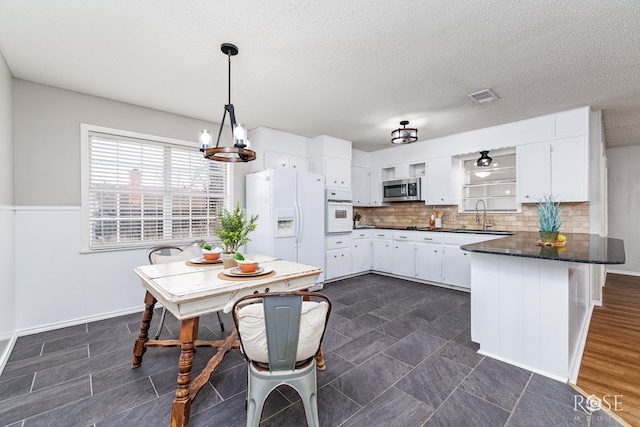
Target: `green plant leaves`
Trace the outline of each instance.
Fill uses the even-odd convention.
[[[562,224],[560,203],[556,201],[554,196],[545,194],[539,199],[538,208],[538,212],[540,227],[540,231],[549,232],[558,232]]]
[[[217,214],[220,224],[220,228],[215,233],[221,240],[225,253],[234,253],[242,246],[249,242],[248,234],[256,229],[258,215],[253,215],[247,220],[244,210],[241,209],[238,203],[232,212],[222,207]]]

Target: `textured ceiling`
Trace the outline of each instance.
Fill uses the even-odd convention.
[[[0,49],[12,73],[17,78],[205,120],[219,121],[227,98],[227,64],[219,44],[230,41],[238,46],[241,53],[232,60],[232,98],[239,120],[251,128],[265,126],[312,137],[323,133],[353,141],[354,147],[367,151],[390,147],[390,132],[405,118],[418,128],[422,140],[588,105],[603,112],[608,147],[640,144],[640,0],[531,0],[527,1],[469,0],[353,0],[279,1],[145,0],[0,0]],[[485,105],[474,105],[466,95],[490,87],[501,99]]]

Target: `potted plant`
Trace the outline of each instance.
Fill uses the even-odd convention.
[[[554,196],[545,194],[539,201],[538,206],[538,212],[540,228],[540,235],[542,243],[555,243],[557,240],[560,228],[562,224],[560,203],[556,201]]]
[[[354,224],[354,228],[356,228],[359,224],[359,222],[362,216],[360,213],[356,212],[354,212],[353,217]]]
[[[257,223],[258,215],[253,215],[247,219],[245,212],[240,207],[238,203],[232,212],[223,207],[218,210],[217,214],[220,224],[220,228],[215,231],[216,235],[220,238],[223,249],[223,260],[232,258],[231,254],[235,254],[240,247],[250,242],[248,235],[255,230]],[[226,262],[224,268],[228,268]]]

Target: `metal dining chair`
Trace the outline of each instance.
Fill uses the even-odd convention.
[[[179,247],[168,245],[153,247],[148,254],[148,259],[150,264],[155,264],[182,261],[186,261],[192,257],[191,250],[186,251]],[[164,323],[167,309],[163,306],[158,328],[153,339],[157,340],[160,336]],[[224,326],[219,312],[216,312],[220,326],[222,331],[225,331]]]
[[[265,400],[271,392],[281,385],[288,385],[299,393],[304,407],[307,423],[309,427],[319,426],[317,401],[316,356],[319,350],[329,316],[331,304],[328,298],[322,293],[301,291],[286,293],[265,293],[246,296],[235,302],[232,312],[242,351],[248,363],[247,416],[247,426],[258,426]]]

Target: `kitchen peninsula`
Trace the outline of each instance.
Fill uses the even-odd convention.
[[[592,309],[590,286],[592,280],[590,264],[625,264],[624,244],[622,240],[602,237],[592,234],[567,234],[567,244],[563,247],[536,246],[539,235],[533,232],[520,232],[508,237],[460,246],[462,250],[471,252],[471,330],[472,340],[480,344],[480,353],[561,381],[575,383],[585,342]]]

